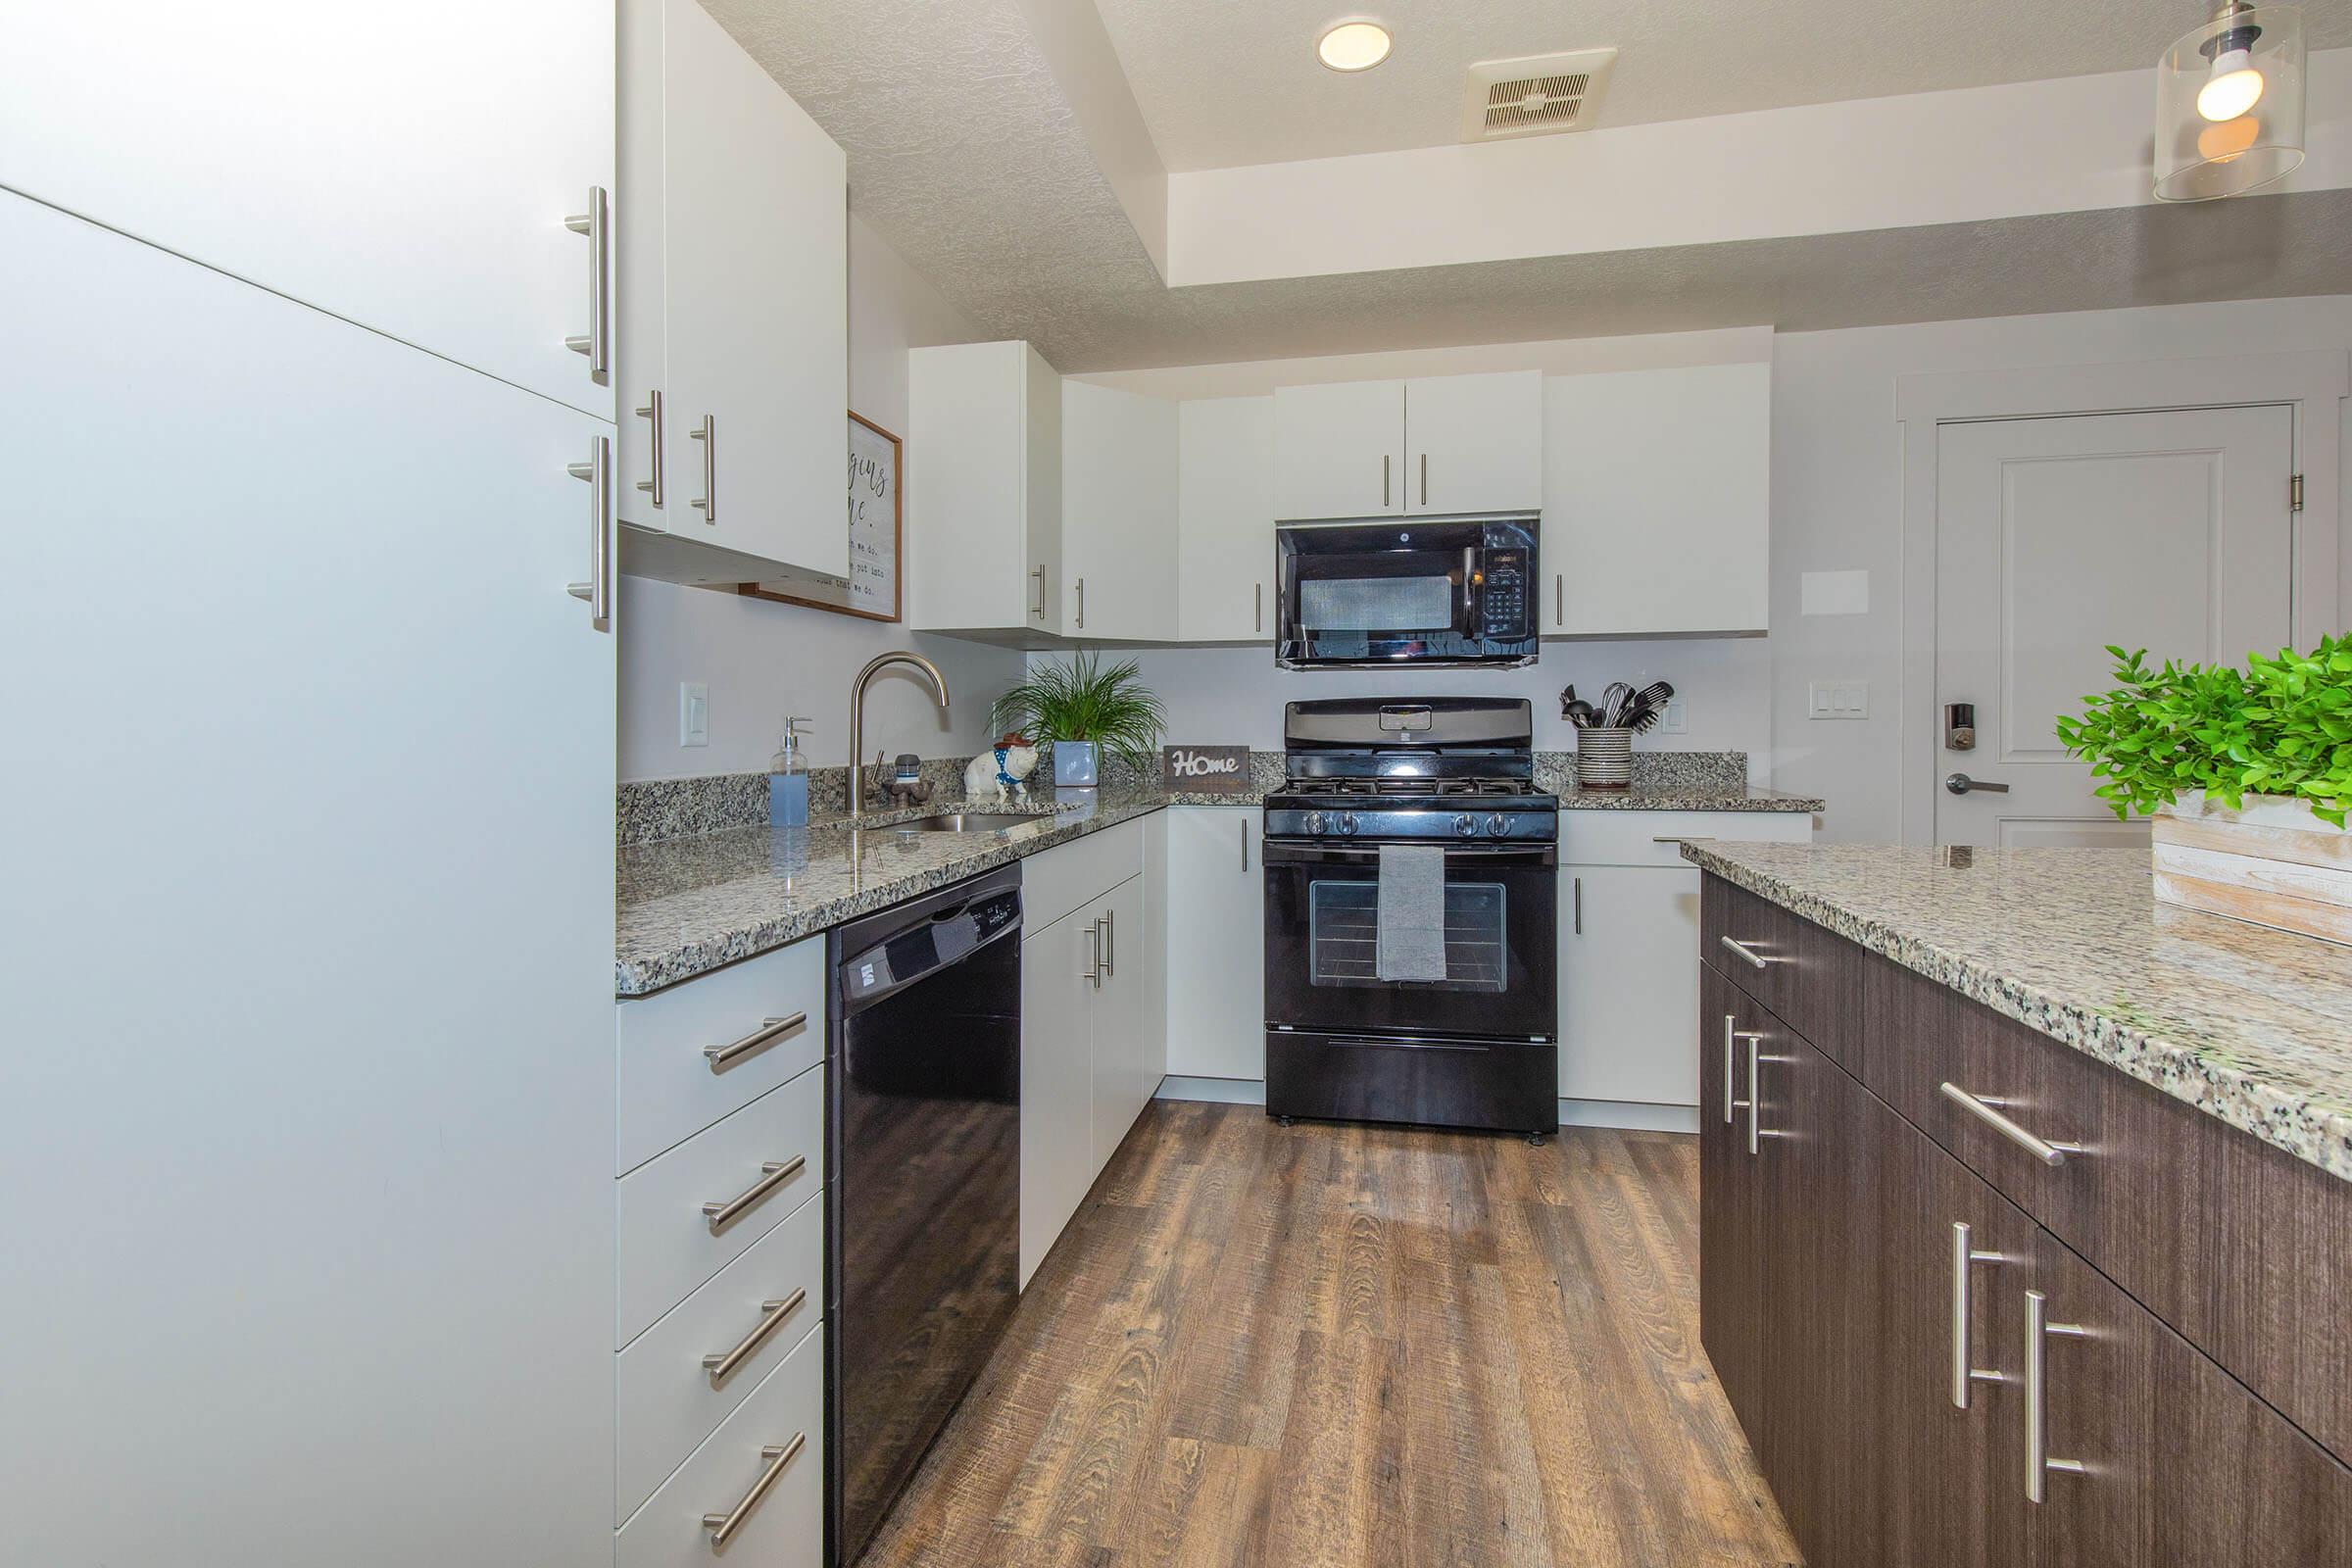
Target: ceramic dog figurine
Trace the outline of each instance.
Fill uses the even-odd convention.
[[[963,783],[966,803],[972,805],[991,803],[1004,808],[1028,798],[1027,780],[1037,767],[1039,755],[1035,747],[1017,732],[1000,738],[992,752],[974,757],[966,767]]]

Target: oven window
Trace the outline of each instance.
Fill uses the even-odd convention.
[[[1298,620],[1309,634],[1336,632],[1446,632],[1454,624],[1454,588],[1449,576],[1437,575],[1412,577],[1308,578],[1298,584]]]
[[[1376,974],[1378,883],[1371,880],[1318,879],[1308,886],[1308,978],[1312,985],[1373,987],[1398,983],[1381,981]],[[1415,983],[1419,987],[1497,993],[1505,991],[1507,971],[1505,890],[1499,883],[1447,882],[1445,887],[1446,980]]]

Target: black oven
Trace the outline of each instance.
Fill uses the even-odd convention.
[[[1264,842],[1265,1016],[1274,1028],[1548,1042],[1556,1037],[1556,845],[1550,844],[1451,844],[1446,850],[1444,898],[1447,979],[1424,982],[1382,981],[1374,974],[1380,859],[1377,848],[1268,840]]]
[[[1537,516],[1525,515],[1471,517],[1410,517],[1327,523],[1285,523],[1278,526],[1278,662],[1285,667],[1388,667],[1399,664],[1513,666],[1533,662],[1539,656]]]

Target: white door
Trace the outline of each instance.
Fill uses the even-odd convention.
[[[1696,1009],[1699,874],[1693,866],[1577,865],[1562,867],[1558,957],[1560,1097],[1568,1100],[1691,1106],[1697,1102],[1696,1063],[1690,1048],[1690,1026]]]
[[[1019,1273],[1024,1288],[1081,1200],[1092,1180],[1093,1105],[1088,1029],[1092,1011],[1096,907],[1090,905],[1043,928],[1025,933],[1022,949],[1022,1013],[1019,1237]]]
[[[1270,642],[1274,626],[1275,543],[1271,458],[1274,401],[1269,397],[1188,400],[1179,409],[1177,639],[1184,642]]]
[[[663,46],[663,265],[666,293],[666,529],[768,561],[836,576],[848,574],[845,467],[847,392],[846,167],[843,153],[695,0],[665,0]]]
[[[1276,516],[1286,519],[1360,517],[1399,512],[1404,508],[1404,382],[1394,379],[1278,388],[1273,395]]]
[[[1543,503],[1544,446],[1544,376],[1538,370],[1413,379],[1405,384],[1406,464],[1402,501],[1408,514],[1447,514],[1537,510]]]
[[[1264,1077],[1264,887],[1256,839],[1263,812],[1252,807],[1174,808],[1164,813],[1168,819],[1167,977],[1167,1074],[1259,1082]]]
[[[1070,594],[1066,608],[1072,634],[1094,639],[1166,641],[1177,636],[1175,578],[1177,542],[1177,403],[1066,379],[1061,383],[1062,558]]]
[[[430,0],[391,7],[321,5],[313,0],[248,0],[226,7],[139,0],[9,7],[0,50],[0,184],[610,419],[613,394],[564,339],[590,332],[592,249],[564,220],[587,214],[590,188],[613,186],[614,16],[612,0]]]
[[[0,1503],[13,1562],[572,1565],[610,1554],[614,647],[564,585],[590,575],[590,488],[565,474],[609,424],[36,203],[0,195],[11,286],[0,307],[0,423],[20,445],[0,662],[42,699],[0,734],[12,833],[0,936],[18,968],[0,1035],[0,1255],[12,1260],[0,1304]]]
[[[1099,1174],[1125,1136],[1142,1107],[1146,1093],[1143,1082],[1145,1043],[1141,1004],[1147,989],[1147,968],[1141,945],[1148,935],[1141,907],[1143,881],[1140,876],[1118,885],[1084,912],[1102,923],[1102,986],[1093,994],[1090,1024],[1092,1074],[1093,1135],[1089,1177]]]
[[[1942,845],[2144,845],[2144,822],[2119,822],[2093,793],[2089,764],[2070,760],[2055,736],[2055,720],[2112,685],[2107,645],[2147,649],[2151,661],[2239,662],[2250,650],[2274,651],[2290,639],[2292,411],[2276,406],[1946,424],[1938,432],[1936,675],[1936,833]],[[1974,705],[1975,748],[1954,751],[1943,726],[1945,704]],[[1954,793],[1941,782],[1955,774],[2008,789]]]

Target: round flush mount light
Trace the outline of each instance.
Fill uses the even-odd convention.
[[[2223,0],[2208,21],[2178,40],[2159,63],[2154,195],[2162,201],[2195,201],[2242,194],[2272,185],[2303,162],[2305,133],[2304,90],[2306,56],[2301,13],[2291,5]]]
[[[1317,52],[1323,65],[1337,73],[1357,73],[1371,69],[1384,61],[1392,50],[1392,37],[1388,30],[1377,23],[1359,20],[1337,24],[1328,29],[1318,41]]]

